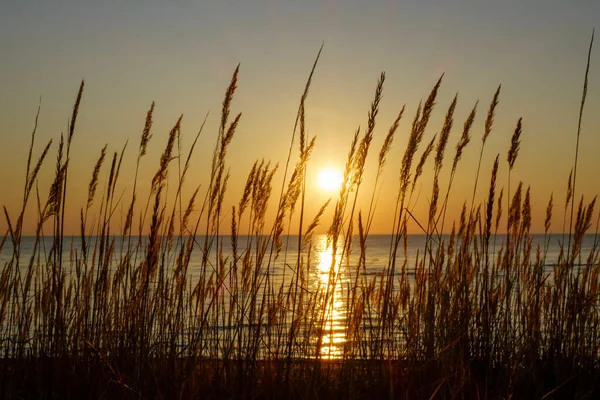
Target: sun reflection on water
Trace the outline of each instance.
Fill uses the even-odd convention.
[[[346,329],[345,325],[346,311],[346,306],[342,289],[345,278],[340,256],[339,245],[334,263],[332,243],[327,243],[327,237],[324,235],[319,238],[315,244],[317,266],[313,270],[313,284],[322,296],[322,312],[321,316],[323,323],[319,330],[322,344],[320,351],[320,356],[324,358],[340,358],[343,354],[343,348],[346,341]]]

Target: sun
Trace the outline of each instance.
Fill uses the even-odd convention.
[[[324,191],[329,192],[333,192],[338,191],[341,187],[343,181],[343,177],[341,172],[337,169],[333,168],[324,168],[319,172],[318,177],[318,183],[320,188]]]

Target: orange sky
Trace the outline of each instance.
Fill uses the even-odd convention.
[[[226,2],[206,6],[183,0],[167,4],[128,1],[126,5],[76,2],[53,8],[45,4],[10,4],[0,16],[1,81],[0,108],[0,178],[1,202],[15,221],[21,204],[29,140],[40,95],[42,106],[34,159],[51,137],[54,141],[38,182],[40,195],[45,200],[54,168],[58,138],[65,130],[81,77],[87,81],[73,144],[68,188],[66,233],[78,234],[80,208],[84,205],[93,166],[103,146],[108,143],[108,159],[129,140],[116,192],[129,199],[138,144],[149,103],[156,101],[154,134],[140,168],[140,198],[144,200],[171,127],[182,112],[182,150],[186,153],[206,113],[210,111],[205,131],[201,136],[184,193],[184,203],[197,184],[206,189],[212,148],[216,139],[222,99],[235,65],[241,63],[239,86],[233,102],[233,114],[244,113],[226,159],[231,172],[225,211],[238,202],[246,176],[255,160],[265,158],[284,167],[299,99],[319,45],[325,44],[306,105],[308,135],[316,137],[316,147],[308,166],[306,214],[310,220],[329,196],[316,185],[318,171],[327,167],[342,169],[355,129],[364,125],[380,71],[387,73],[377,124],[359,201],[360,208],[366,213],[375,178],[377,153],[398,110],[407,105],[383,175],[372,233],[390,232],[401,161],[416,108],[442,73],[446,72],[435,109],[417,157],[440,128],[446,109],[457,91],[459,99],[441,183],[444,195],[451,161],[463,122],[478,99],[479,111],[451,193],[446,228],[458,216],[463,202],[471,199],[486,111],[498,84],[503,84],[495,123],[484,154],[477,199],[485,199],[493,160],[500,153],[499,188],[508,185],[506,155],[517,119],[524,117],[521,150],[512,176],[513,186],[520,180],[532,188],[533,231],[542,231],[549,194],[555,193],[554,232],[560,231],[567,179],[573,162],[578,112],[591,27],[600,25],[600,2],[583,1],[572,7],[553,0],[538,9],[530,2],[427,1],[404,5],[391,1],[368,2],[310,1],[304,3],[280,1]],[[577,187],[577,195],[591,199],[600,189],[596,173],[600,168],[600,135],[600,60],[595,50],[590,71],[589,91],[582,129]],[[432,165],[430,161],[411,201],[416,219],[424,220],[430,198]],[[36,222],[36,205],[33,197],[25,221],[25,234],[33,234]],[[127,202],[116,210],[113,222],[116,228],[123,222]],[[273,207],[280,189],[281,172],[275,178]],[[101,172],[100,190],[108,172],[108,161]],[[8,224],[2,217],[0,231],[5,232]]]

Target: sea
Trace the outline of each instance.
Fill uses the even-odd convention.
[[[392,235],[369,235],[366,241],[364,269],[357,271],[360,254],[360,245],[358,236],[352,238],[349,255],[340,260],[339,255],[344,242],[343,237],[339,241],[335,259],[332,242],[326,235],[315,235],[309,244],[301,237],[291,235],[282,237],[280,253],[268,246],[263,263],[261,275],[268,274],[274,288],[287,285],[293,278],[298,259],[306,274],[309,292],[323,291],[330,284],[332,267],[335,271],[336,280],[332,291],[331,303],[325,319],[327,329],[323,330],[324,357],[335,357],[339,355],[344,344],[347,311],[346,302],[349,283],[357,276],[365,278],[381,276],[388,267],[394,242]],[[234,247],[231,236],[212,237],[212,244],[209,248],[206,265],[215,271],[219,252],[227,267],[232,265],[235,259],[240,266],[246,251],[250,252],[252,257],[256,257],[258,242],[267,238],[239,235]],[[535,262],[538,245],[543,262],[543,271],[551,281],[554,268],[561,254],[561,249],[566,249],[569,243],[568,235],[556,234],[552,235],[531,235],[532,244],[531,263]],[[36,237],[23,237],[20,246],[19,268],[24,272],[32,260],[36,268],[41,268],[53,258],[53,237],[40,238],[36,246]],[[424,235],[407,235],[405,245],[401,239],[396,256],[396,265],[403,266],[409,280],[414,283],[416,266],[422,258],[428,237]],[[115,269],[127,248],[139,246],[138,259],[142,260],[149,237],[123,238],[115,235],[110,244],[113,248],[110,264]],[[62,258],[67,277],[74,277],[76,262],[82,258],[82,240],[78,235],[63,239]],[[198,236],[195,240],[188,269],[188,282],[195,282],[201,275],[206,237]],[[590,254],[596,256],[595,249],[599,248],[600,238],[596,234],[584,235],[579,253],[574,264],[575,268],[585,265]],[[489,249],[489,260],[494,263],[507,240],[507,235],[499,234],[490,236]],[[187,237],[175,237],[164,261],[167,270],[175,267],[178,250]],[[13,244],[9,236],[5,241],[0,252],[0,266],[15,265]],[[99,245],[99,237],[86,237],[89,257],[93,257],[93,247]],[[440,242],[447,246],[450,240],[449,234],[430,239],[434,249]],[[400,268],[396,268],[396,274],[400,274]]]

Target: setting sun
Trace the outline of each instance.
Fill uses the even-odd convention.
[[[340,189],[343,181],[343,177],[341,172],[337,169],[333,168],[325,168],[320,171],[318,177],[318,181],[319,187],[323,190],[327,192],[332,192],[336,191]]]

